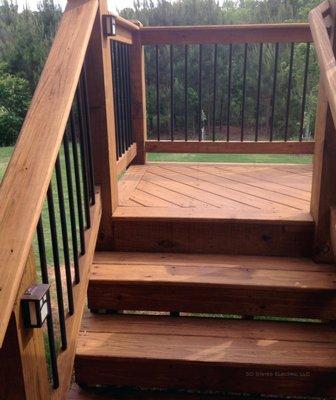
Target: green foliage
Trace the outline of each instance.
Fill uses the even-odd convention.
[[[29,101],[37,83],[57,28],[61,13],[60,7],[54,4],[53,0],[44,0],[38,4],[38,11],[32,11],[27,8],[20,12],[16,3],[10,0],[0,0],[0,58],[2,63],[0,67],[0,146],[13,144],[16,140],[28,107]]]
[[[181,0],[174,2],[163,0],[155,1],[134,1],[134,9],[126,9],[120,12],[124,17],[141,21],[145,25],[202,25],[291,22],[295,21],[306,22],[309,11],[321,2],[318,0],[225,0],[221,3],[214,0]],[[214,45],[203,45],[202,77],[202,112],[205,116],[205,131],[210,139],[214,124],[217,134],[217,139],[225,140],[228,108],[228,77],[229,49],[227,45],[218,45],[216,99],[213,105],[214,60]],[[305,65],[307,48],[307,44],[295,44],[293,75],[290,94],[290,109],[288,125],[288,139],[298,139],[300,133]],[[272,94],[274,71],[275,44],[267,44],[266,36],[263,52],[261,79],[260,113],[259,117],[260,139],[268,139],[271,126]],[[287,92],[290,66],[290,44],[279,46],[279,57],[277,69],[277,83],[274,110],[274,140],[283,140],[286,123]],[[258,81],[259,45],[249,44],[247,54],[246,97],[244,123],[246,140],[254,140],[256,120],[256,105]],[[230,106],[230,128],[233,140],[239,140],[242,111],[243,83],[244,44],[233,44],[232,79]],[[189,140],[198,136],[198,95],[199,47],[191,44],[188,48],[188,123]],[[160,127],[162,139],[169,139],[170,126],[170,46],[159,45],[160,93]],[[183,138],[184,122],[184,46],[173,46],[174,56],[174,125],[177,138]],[[155,46],[145,46],[146,66],[148,131],[150,139],[156,136],[156,83]],[[311,47],[303,131],[306,139],[313,135],[318,83],[318,68],[314,49]]]
[[[4,64],[0,64],[0,146],[8,146],[14,144],[19,131],[29,104],[30,96],[29,83],[24,79],[10,74],[6,71],[6,67]]]

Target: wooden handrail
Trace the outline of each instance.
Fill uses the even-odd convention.
[[[225,44],[236,43],[274,43],[311,42],[312,40],[309,24],[303,23],[296,23],[292,24],[276,24],[224,25],[202,26],[160,26],[140,27],[141,45],[166,44],[208,44],[221,43]]]
[[[36,227],[43,205],[47,189],[51,179],[56,158],[59,151],[90,37],[91,32],[98,8],[98,0],[70,0],[61,19],[60,25],[33,98],[12,157],[0,187],[1,206],[0,211],[0,346],[2,345],[21,279]]]
[[[309,21],[313,38],[319,64],[321,77],[326,96],[328,100],[334,121],[336,122],[336,62],[332,44],[325,24],[324,17],[330,7],[329,1],[325,1],[309,13]]]

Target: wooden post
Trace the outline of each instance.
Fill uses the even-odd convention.
[[[46,400],[50,398],[51,394],[51,389],[48,377],[43,334],[43,329],[28,329],[24,327],[20,302],[22,295],[30,285],[36,283],[36,267],[33,252],[31,250],[27,263],[9,325],[8,326],[4,343],[0,351],[0,398],[14,400]]]
[[[334,254],[331,242],[330,228],[331,214],[331,208],[336,205],[336,190],[335,186],[336,166],[336,131],[331,110],[328,102],[323,83],[323,75],[319,83],[319,89],[318,104],[316,114],[315,139],[315,147],[313,169],[312,196],[311,197],[311,211],[315,224],[315,231],[313,257],[316,262],[321,262],[332,263],[335,261]],[[334,55],[336,48],[336,36],[335,21],[330,36],[330,40],[332,44]],[[336,4],[333,2],[331,6],[333,22],[336,16]]]
[[[137,155],[135,161],[136,164],[146,164],[146,157],[145,142],[147,138],[146,104],[145,68],[144,57],[144,49],[141,43],[140,32],[137,31],[133,33],[133,44],[131,48],[131,84],[132,106],[132,125],[135,141],[137,145]]]
[[[92,132],[92,146],[95,176],[95,183],[101,187],[102,209],[102,215],[100,228],[97,245],[98,250],[108,249],[110,248],[112,237],[112,223],[111,218],[113,213],[118,205],[117,163],[116,154],[116,143],[114,113],[112,74],[112,70],[110,48],[110,39],[104,36],[102,30],[102,15],[107,14],[108,12],[106,0],[100,0],[98,12],[94,25],[87,53],[87,76],[88,92],[90,104],[90,117]]]

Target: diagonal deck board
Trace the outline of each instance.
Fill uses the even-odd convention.
[[[257,219],[284,221],[288,220],[301,221],[311,221],[309,210],[312,174],[312,165],[288,164],[281,165],[275,164],[238,164],[174,163],[151,163],[141,166],[131,166],[119,182],[120,204],[115,214],[115,218],[131,217],[129,218],[143,217],[147,218],[151,216],[167,218],[199,218],[244,219],[248,220]]]

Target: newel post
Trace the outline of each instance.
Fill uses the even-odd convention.
[[[138,164],[146,164],[146,155],[145,142],[147,139],[146,102],[145,66],[144,53],[144,48],[141,42],[141,35],[140,31],[133,31],[133,43],[131,47],[131,85],[132,119],[132,127],[135,141],[137,145],[137,155],[135,161]],[[140,27],[142,27],[141,23],[137,21],[132,21]]]
[[[96,184],[101,187],[102,209],[102,216],[97,245],[98,249],[108,248],[112,238],[112,226],[111,217],[118,204],[116,144],[112,76],[112,71],[110,47],[110,42],[109,38],[104,36],[102,25],[102,15],[107,14],[108,12],[106,0],[99,0],[99,6],[87,52],[86,60],[88,93],[90,105],[90,118],[92,133],[93,160],[94,166]]]

